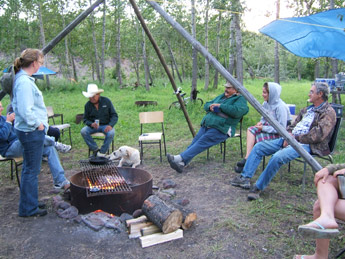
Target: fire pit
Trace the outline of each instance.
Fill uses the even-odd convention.
[[[79,212],[83,214],[98,210],[102,210],[112,214],[119,215],[125,212],[131,214],[137,209],[140,209],[145,199],[152,194],[152,176],[147,171],[135,168],[117,167],[109,165],[104,167],[88,168],[83,170],[72,176],[70,180],[71,184],[71,204],[78,208]]]

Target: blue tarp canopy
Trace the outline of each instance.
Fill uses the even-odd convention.
[[[56,74],[56,72],[49,69],[43,66],[41,66],[38,71],[34,74],[32,76],[39,79],[43,79],[44,75],[52,75]],[[6,68],[2,71],[6,73],[8,70],[8,68]]]
[[[276,20],[261,28],[259,31],[277,41],[294,54],[303,57],[313,58],[322,57],[330,57],[338,59],[345,60],[345,8],[339,8],[303,17],[297,17],[280,19]]]
[[[44,75],[52,75],[56,74],[56,72],[49,69],[45,67],[41,66],[38,71],[34,74],[33,73],[33,77],[40,79],[42,79],[43,81]]]

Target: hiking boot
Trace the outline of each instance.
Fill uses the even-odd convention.
[[[243,170],[244,167],[235,166],[234,171],[239,174],[241,174]]]
[[[167,154],[167,159],[170,165],[170,167],[179,173],[182,173],[183,171],[184,166],[182,164],[175,161],[174,160],[174,156],[169,154]]]
[[[243,188],[244,189],[250,189],[250,178],[243,177],[241,174],[240,176],[236,176],[235,178],[230,181],[230,184],[234,186]]]
[[[56,150],[62,153],[66,153],[70,151],[71,150],[71,146],[70,145],[66,145],[62,143],[58,142],[55,142],[55,146]]]
[[[240,161],[236,163],[238,164],[236,164],[238,168],[239,167],[242,167],[243,168],[246,162],[246,159],[245,158]]]
[[[251,201],[259,199],[260,197],[261,190],[259,190],[256,186],[255,184],[254,186],[251,187],[253,188],[251,188],[247,197],[249,201]]]

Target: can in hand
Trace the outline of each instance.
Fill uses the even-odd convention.
[[[99,120],[97,119],[96,118],[95,122],[99,127]]]

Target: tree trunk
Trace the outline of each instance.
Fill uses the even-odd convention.
[[[40,41],[42,49],[44,48],[46,44],[45,40],[45,36],[43,23],[41,7],[41,3],[38,3],[38,14],[39,18],[40,34]],[[46,85],[46,87],[49,91],[50,87],[50,82],[49,77],[47,74],[45,77]],[[48,56],[46,55],[44,59],[44,64],[46,67],[46,65],[48,61]]]
[[[335,76],[338,72],[338,60],[336,59],[331,58],[332,72],[332,78],[335,78]],[[330,0],[330,9],[334,9],[334,0]]]
[[[105,81],[105,38],[106,20],[106,0],[104,0],[103,5],[103,20],[102,43],[102,47],[101,64],[101,81],[103,85]]]
[[[118,0],[117,3],[117,16],[115,20],[116,28],[117,28],[116,43],[116,49],[117,53],[116,58],[116,72],[117,80],[119,84],[120,89],[121,88],[123,83],[122,81],[121,64],[121,19],[120,4],[121,6],[120,0]]]
[[[140,62],[139,45],[139,40],[137,40],[136,43],[136,60],[134,62],[135,65],[134,65],[136,69],[135,70],[136,74],[137,82],[136,82],[139,87],[140,83],[140,73],[139,75]],[[137,35],[136,39],[139,39],[139,26],[140,28],[138,21],[136,24],[136,37]]]
[[[330,58],[326,57],[325,62],[325,68],[324,69],[325,73],[324,77],[327,78],[329,77],[329,59]]]
[[[150,195],[144,202],[142,206],[142,210],[148,219],[161,229],[164,234],[172,232],[176,230],[181,227],[182,221],[182,214],[179,210],[167,205],[165,202],[155,195]]]
[[[274,69],[274,76],[275,82],[279,84],[280,80],[280,74],[279,67],[280,69],[279,54],[279,44],[276,40],[275,45],[275,58]],[[280,16],[280,0],[276,0],[276,19],[278,20]]]
[[[220,35],[221,25],[222,15],[221,11],[219,11],[218,18],[217,29],[216,46],[216,55],[217,61],[219,58],[219,53]],[[213,86],[214,89],[217,89],[218,87],[218,75],[219,75],[218,71],[215,71]]]
[[[302,65],[301,67],[301,62],[300,58],[298,58],[297,65],[297,69],[298,81],[301,81],[301,73],[302,75],[301,70]]]
[[[208,51],[208,25],[209,5],[209,1],[211,0],[207,0],[206,3],[205,23],[205,47]],[[204,90],[207,90],[209,85],[209,73],[210,67],[208,59],[206,57],[205,62],[205,79]]]
[[[320,77],[320,60],[318,59],[316,59],[314,70],[314,75],[315,79]]]
[[[229,55],[229,65],[228,70],[231,75],[234,75],[235,65],[236,50],[235,33],[235,15],[234,13],[230,16],[232,16],[230,23],[230,27],[229,44],[229,50],[230,48]]]
[[[243,56],[243,59],[246,64],[248,69],[248,73],[249,73],[252,80],[256,79],[255,78],[255,74],[252,68],[245,58]]]
[[[178,70],[177,64],[173,53],[169,42],[167,40],[166,43],[168,46],[172,62],[172,72],[173,70],[174,72],[173,67],[175,67],[176,72],[179,79],[180,83],[182,83],[182,79]]]
[[[192,59],[193,63],[192,68],[192,86],[190,96],[191,100],[195,100],[197,96],[197,75],[198,71],[197,56],[197,51],[193,45],[192,50]],[[195,40],[196,38],[196,31],[195,12],[195,0],[191,0],[191,6],[192,4],[191,11],[192,15],[191,19],[192,27],[192,35]]]
[[[73,71],[73,76],[75,81],[77,82],[78,80],[77,72],[74,59],[73,55],[71,55],[71,60]]]
[[[97,80],[100,82],[101,82],[99,66],[99,60],[97,48],[97,43],[95,33],[96,27],[95,29],[94,17],[92,12],[90,15],[90,17],[92,25],[92,33],[94,49],[95,67],[95,71],[97,76]],[[92,3],[92,1],[90,0],[90,6]]]
[[[240,25],[240,17],[238,13],[236,13],[235,16],[236,17],[235,21],[235,25],[236,47],[237,58],[236,63],[236,71],[237,79],[243,86],[243,67],[242,48],[242,37]]]
[[[143,59],[145,75],[145,86],[147,91],[151,90],[150,89],[149,80],[149,71],[147,59],[146,54],[145,35],[145,33],[143,29],[142,30],[142,38],[143,36],[142,45],[142,49]]]

